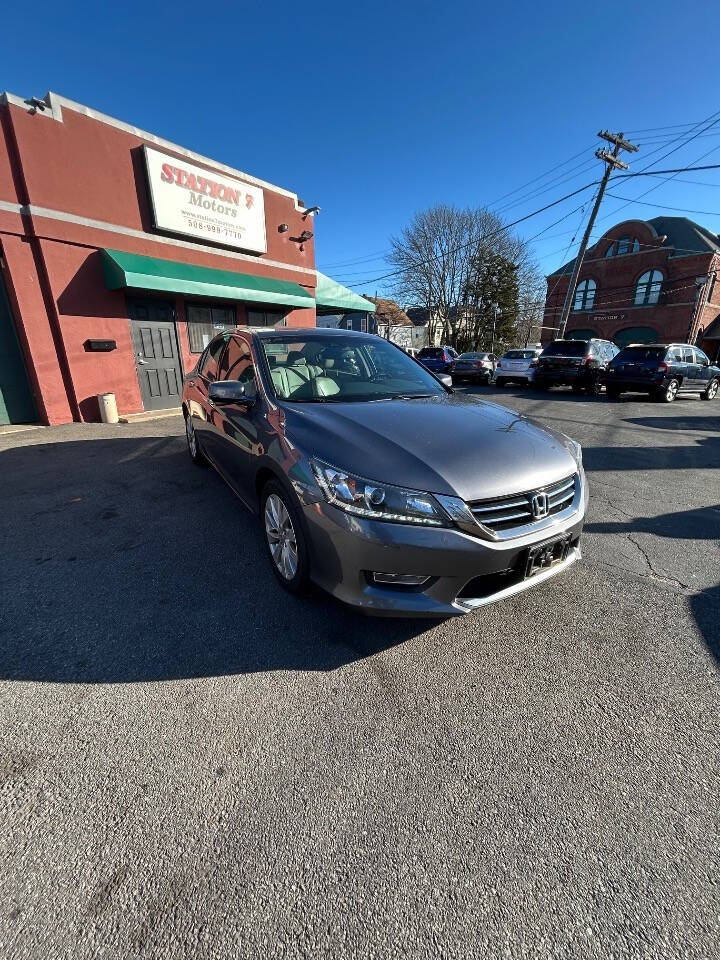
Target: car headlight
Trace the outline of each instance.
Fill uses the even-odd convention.
[[[582,452],[582,448],[579,442],[568,438],[568,447],[575,460],[579,470],[581,470],[583,465]]]
[[[311,465],[319,485],[327,501],[336,507],[354,515],[393,522],[417,524],[427,526],[449,526],[449,519],[432,495],[414,490],[367,480],[338,469],[319,460],[312,460]]]

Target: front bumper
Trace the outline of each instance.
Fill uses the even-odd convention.
[[[311,577],[317,584],[345,603],[369,613],[388,616],[455,616],[521,592],[563,572],[581,557],[579,543],[587,505],[587,483],[581,470],[580,493],[572,506],[549,523],[529,524],[522,535],[495,541],[484,540],[453,527],[443,528],[421,527],[370,520],[350,515],[324,502],[302,503],[311,552]],[[529,549],[539,543],[567,536],[567,553],[562,561],[525,579],[524,572]],[[430,579],[420,587],[399,587],[375,584],[371,578],[372,572],[425,576]]]

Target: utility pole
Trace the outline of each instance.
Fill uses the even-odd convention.
[[[618,159],[620,151],[636,152],[639,148],[623,138],[623,133],[615,134],[604,130],[598,132],[598,136],[614,145],[612,153],[602,147],[595,151],[595,156],[606,164],[605,172],[601,181],[594,205],[576,258],[566,295],[560,320],[557,339],[563,339],[574,300],[578,280],[591,234],[610,175],[614,169],[627,169],[627,164]]]

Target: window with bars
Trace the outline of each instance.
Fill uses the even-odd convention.
[[[194,354],[200,354],[209,343],[218,333],[236,329],[235,308],[213,304],[203,304],[187,303],[186,308],[186,314],[190,352]]]
[[[269,327],[286,326],[286,313],[281,311],[277,311],[253,309],[247,309],[247,325],[250,327]]]

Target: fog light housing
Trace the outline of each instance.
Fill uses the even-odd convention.
[[[427,582],[430,578],[426,576],[408,575],[404,575],[391,573],[373,572],[372,577],[373,581],[377,583],[404,586],[419,586]]]

